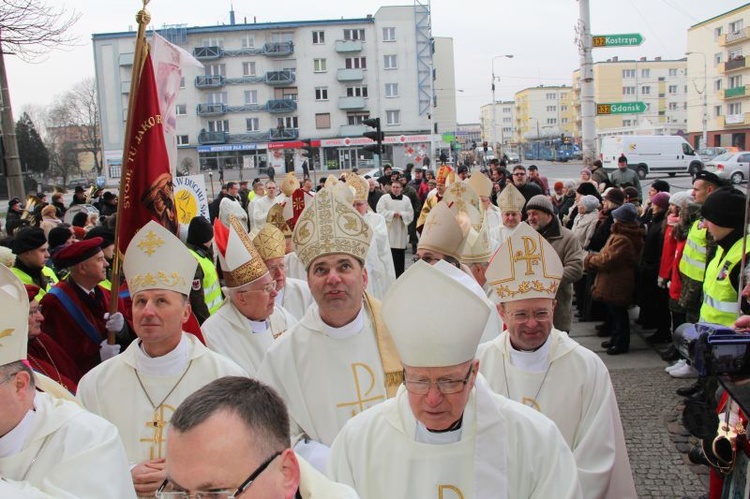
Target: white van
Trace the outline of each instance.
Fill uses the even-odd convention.
[[[650,173],[674,176],[678,173],[688,173],[693,176],[703,169],[703,163],[691,145],[683,138],[679,136],[655,136],[626,135],[620,136],[602,137],[600,147],[600,156],[605,170],[611,171],[617,168],[618,159],[623,153],[628,161],[628,166],[639,174],[639,178],[643,179]]]

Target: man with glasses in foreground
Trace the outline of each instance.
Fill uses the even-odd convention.
[[[240,377],[226,377],[212,382],[186,399],[175,412],[168,431],[167,453],[169,457],[167,467],[167,478],[156,493],[157,499],[186,499],[200,496],[215,499],[245,498],[282,499],[302,498],[341,499],[357,499],[357,495],[350,487],[332,482],[297,455],[290,447],[288,414],[281,398],[270,388],[254,380]]]
[[[127,459],[116,428],[101,418],[87,412],[76,404],[36,390],[37,376],[28,365],[27,354],[29,301],[26,290],[20,280],[0,264],[0,497],[18,499],[46,497],[72,497],[84,499],[97,499],[107,497],[124,499],[135,498],[133,486],[128,477]]]
[[[395,397],[352,418],[343,428],[332,446],[328,473],[332,479],[353,486],[363,499],[398,498],[575,498],[582,497],[572,455],[554,424],[545,416],[492,392],[478,372],[479,362],[475,358],[475,352],[491,309],[490,304],[433,266],[419,260],[394,285],[382,304],[384,320],[392,334],[403,364],[404,382]],[[417,293],[432,307],[414,310],[411,298]]]
[[[493,296],[507,329],[495,339],[480,346],[477,354],[484,377],[495,392],[535,409],[554,421],[574,455],[584,498],[635,498],[636,494],[627,452],[617,403],[607,368],[598,356],[552,326],[556,293],[563,275],[563,266],[553,247],[529,225],[521,223],[494,255],[486,272],[488,284],[494,288]]]
[[[528,180],[527,172],[525,167],[521,165],[517,165],[513,168],[512,177],[513,183],[522,195],[526,201],[530,200],[535,195],[543,194],[541,187],[537,184]]]
[[[229,229],[216,222],[216,243],[219,250],[219,261],[224,275],[226,299],[217,312],[204,322],[201,329],[208,348],[233,360],[251,376],[255,375],[266,352],[276,337],[298,322],[293,316],[274,303],[277,293],[277,284],[240,221],[231,216]],[[278,232],[281,240],[277,242],[283,251],[284,240],[279,230],[267,223],[263,230],[272,229]]]

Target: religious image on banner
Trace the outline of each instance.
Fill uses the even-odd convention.
[[[286,171],[285,164],[285,149],[268,149],[268,160],[270,165],[275,169],[277,173],[282,173]]]
[[[186,228],[194,217],[199,216],[209,219],[208,203],[205,185],[204,175],[180,176],[174,179],[174,195],[178,221],[180,225]]]
[[[255,157],[251,155],[245,155],[242,157],[243,163],[243,169],[254,169],[255,167]]]
[[[308,152],[304,149],[295,149],[294,156],[294,172],[305,172],[304,164],[309,161],[308,158]],[[309,168],[309,162],[308,165]]]

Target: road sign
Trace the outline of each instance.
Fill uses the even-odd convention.
[[[597,104],[597,115],[627,114],[644,113],[647,109],[646,103],[639,101],[635,101],[633,102],[611,103],[603,103]]]
[[[638,33],[632,33],[630,34],[595,35],[592,36],[592,45],[594,48],[601,47],[613,47],[634,46],[638,46],[642,44],[644,40],[643,36]]]

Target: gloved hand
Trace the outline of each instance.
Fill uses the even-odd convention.
[[[100,343],[100,356],[102,361],[105,361],[119,354],[120,352],[121,346],[117,344],[109,345],[106,339]]]
[[[660,277],[658,277],[657,280],[657,284],[659,288],[661,288],[666,289],[668,286],[667,282],[664,278]]]
[[[107,331],[118,333],[124,328],[124,317],[119,311],[114,314],[110,315],[109,313],[105,313],[104,318],[106,322],[106,327]]]

